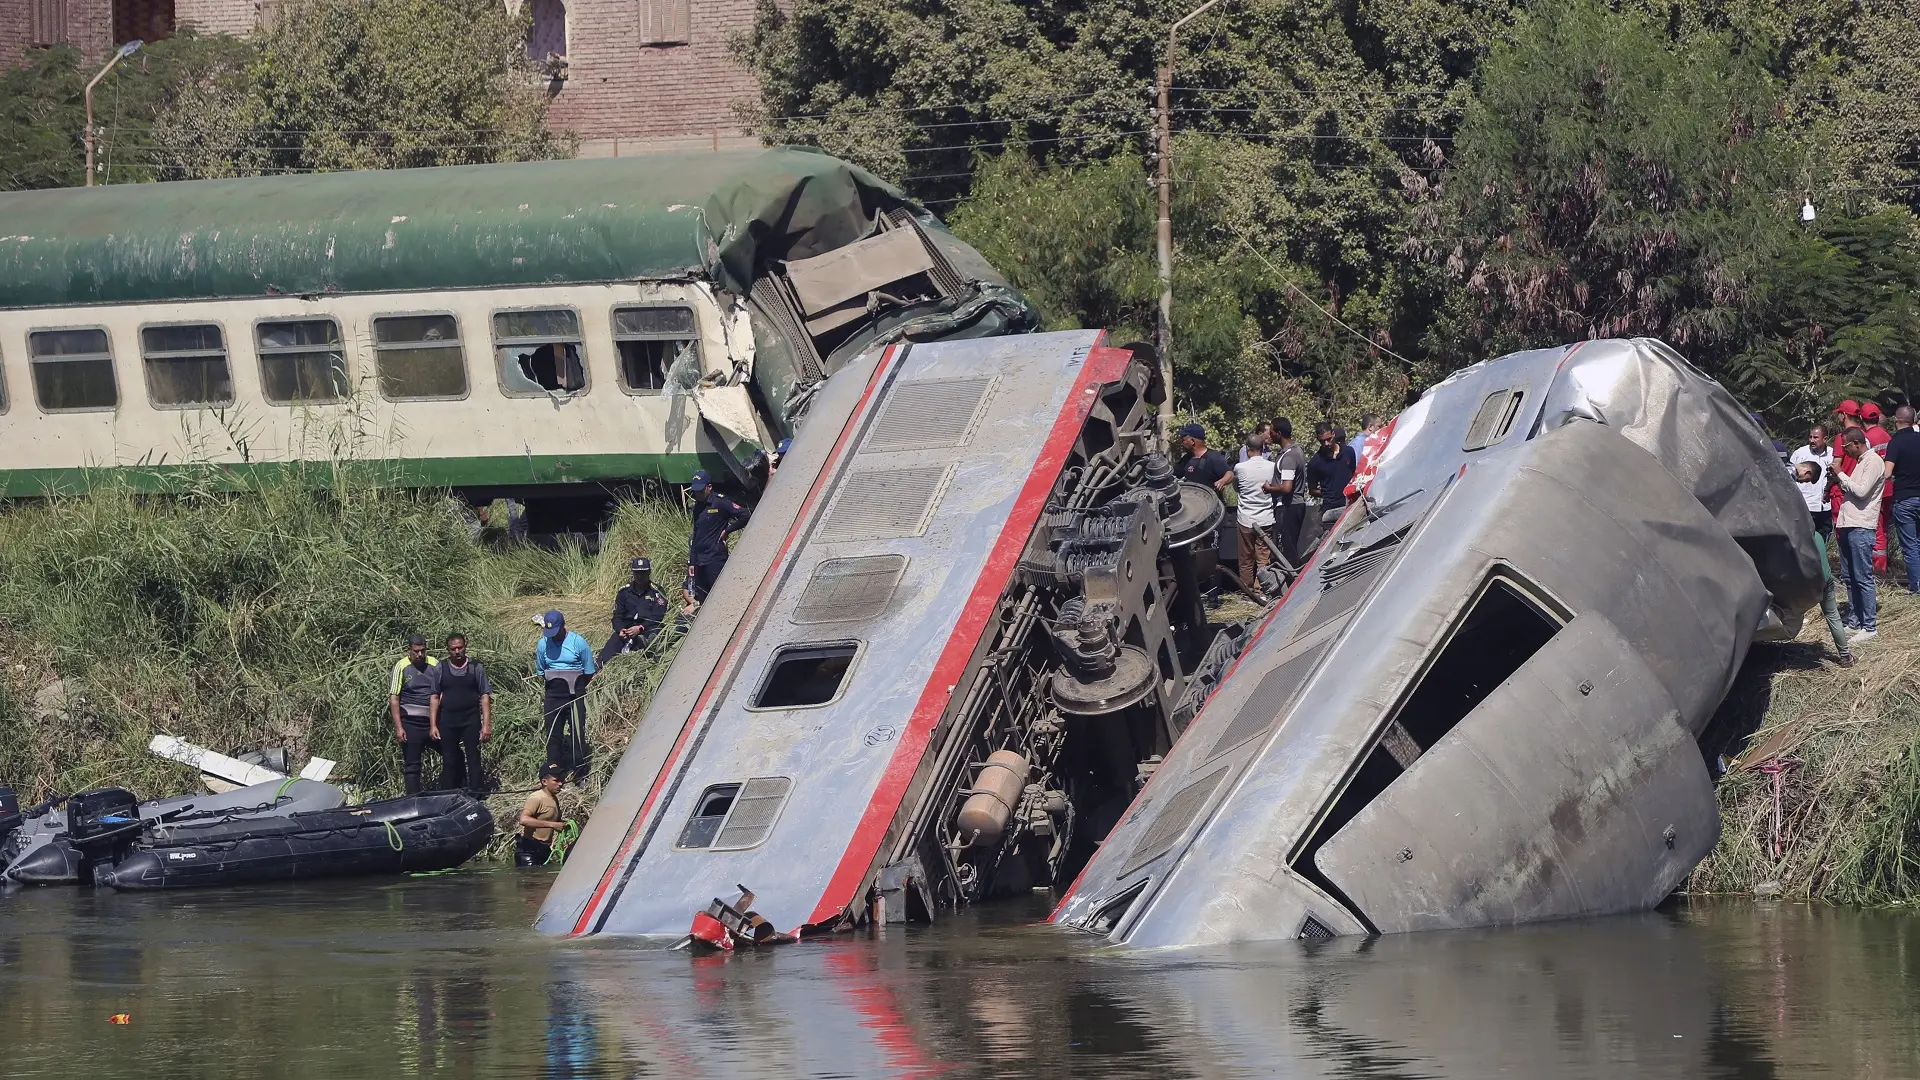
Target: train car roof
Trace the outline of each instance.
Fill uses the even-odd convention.
[[[999,281],[979,256],[944,232],[926,210],[871,173],[809,148],[566,160],[51,189],[0,194],[0,309],[289,294],[314,295],[575,282],[700,277],[743,294],[773,261],[816,256],[867,236],[881,212],[904,208],[915,215],[964,275]]]

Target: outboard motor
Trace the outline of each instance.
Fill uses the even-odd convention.
[[[12,835],[25,821],[20,809],[17,795],[11,787],[0,786],[0,851],[4,851]]]
[[[115,787],[74,794],[67,803],[68,841],[81,858],[80,880],[83,884],[91,882],[93,868],[110,866],[126,853],[143,828],[137,799],[129,790]]]

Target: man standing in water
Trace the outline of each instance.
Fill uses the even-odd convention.
[[[426,639],[416,634],[409,639],[407,654],[395,663],[391,673],[389,702],[391,719],[403,752],[403,773],[405,794],[413,795],[421,792],[422,756],[431,738],[431,709],[433,690],[433,671],[438,662],[427,654]]]
[[[536,648],[536,673],[545,683],[544,713],[548,740],[548,761],[561,767],[576,784],[583,784],[588,773],[589,753],[584,697],[587,684],[596,669],[594,655],[584,636],[567,629],[561,611],[551,610],[537,620],[542,627],[542,637]]]
[[[491,738],[491,687],[483,664],[468,657],[465,635],[456,633],[446,638],[447,660],[433,668],[429,737],[440,740],[443,767],[439,788],[482,791],[482,768],[479,743]]]
[[[550,856],[557,825],[563,824],[557,797],[566,771],[561,764],[551,763],[541,769],[538,788],[525,800],[517,822],[520,830],[515,839],[515,862],[518,867],[543,866]]]

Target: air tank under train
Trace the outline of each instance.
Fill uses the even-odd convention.
[[[1179,481],[1154,446],[1155,365],[1091,331],[892,346],[859,359],[828,380],[663,683],[539,916],[545,932],[684,935],[694,913],[742,884],[756,895],[755,910],[781,932],[926,917],[964,902],[1070,881],[1173,743],[1222,665],[1198,598],[1224,508],[1212,489]]]
[[[1234,667],[1062,901],[1052,921],[1133,946],[1175,946],[1503,924],[1642,909],[1660,902],[1716,843],[1720,827],[1711,775],[1697,742],[1757,636],[1790,636],[1822,590],[1806,510],[1770,443],[1723,389],[1661,342],[1597,340],[1503,357],[1457,372],[1397,418],[1373,478],[1284,599],[1254,631]]]

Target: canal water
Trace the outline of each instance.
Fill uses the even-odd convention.
[[[1085,939],[1033,925],[1045,908],[1002,905],[936,926],[815,941],[732,957],[699,957],[619,940],[551,941],[528,930],[548,880],[543,872],[483,869],[434,876],[161,896],[36,889],[0,899],[0,1075],[14,1077],[813,1077],[893,1075],[931,1077],[1920,1077],[1920,918],[1770,904],[1681,905],[1654,914],[1525,928],[1158,954],[1096,950]]]

